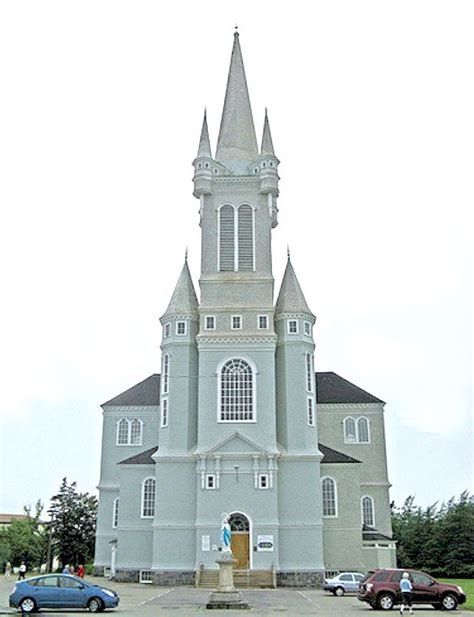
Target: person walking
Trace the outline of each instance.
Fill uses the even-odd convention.
[[[400,581],[400,587],[402,598],[402,602],[400,608],[400,613],[402,616],[406,604],[409,609],[409,613],[413,616],[412,603],[413,587],[411,581],[410,581],[408,572],[404,572]]]
[[[76,574],[76,575],[81,578],[84,578],[85,572],[84,566],[81,564],[80,563],[77,569]]]
[[[25,578],[26,571],[27,569],[25,561],[22,561],[20,566],[19,569],[19,573],[18,580],[24,580]]]

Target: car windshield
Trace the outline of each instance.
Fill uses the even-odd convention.
[[[368,580],[373,574],[373,572],[370,572],[368,573],[364,576],[363,577],[360,581],[362,583]]]

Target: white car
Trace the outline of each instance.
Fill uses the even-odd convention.
[[[341,596],[348,592],[358,592],[359,588],[359,584],[366,575],[356,572],[343,572],[330,579],[325,579],[323,589],[331,592],[337,596]]]

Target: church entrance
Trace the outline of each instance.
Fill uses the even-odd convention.
[[[232,513],[229,518],[229,522],[231,530],[231,548],[233,555],[238,561],[235,565],[235,569],[250,569],[250,551],[250,527],[248,518],[243,513]]]

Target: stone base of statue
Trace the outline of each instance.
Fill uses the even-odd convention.
[[[216,561],[219,566],[219,580],[218,587],[210,594],[208,602],[206,606],[207,609],[249,609],[250,607],[247,603],[243,601],[241,592],[236,589],[233,583],[233,569],[234,565],[237,561],[233,556],[231,552],[222,552],[221,556]]]

